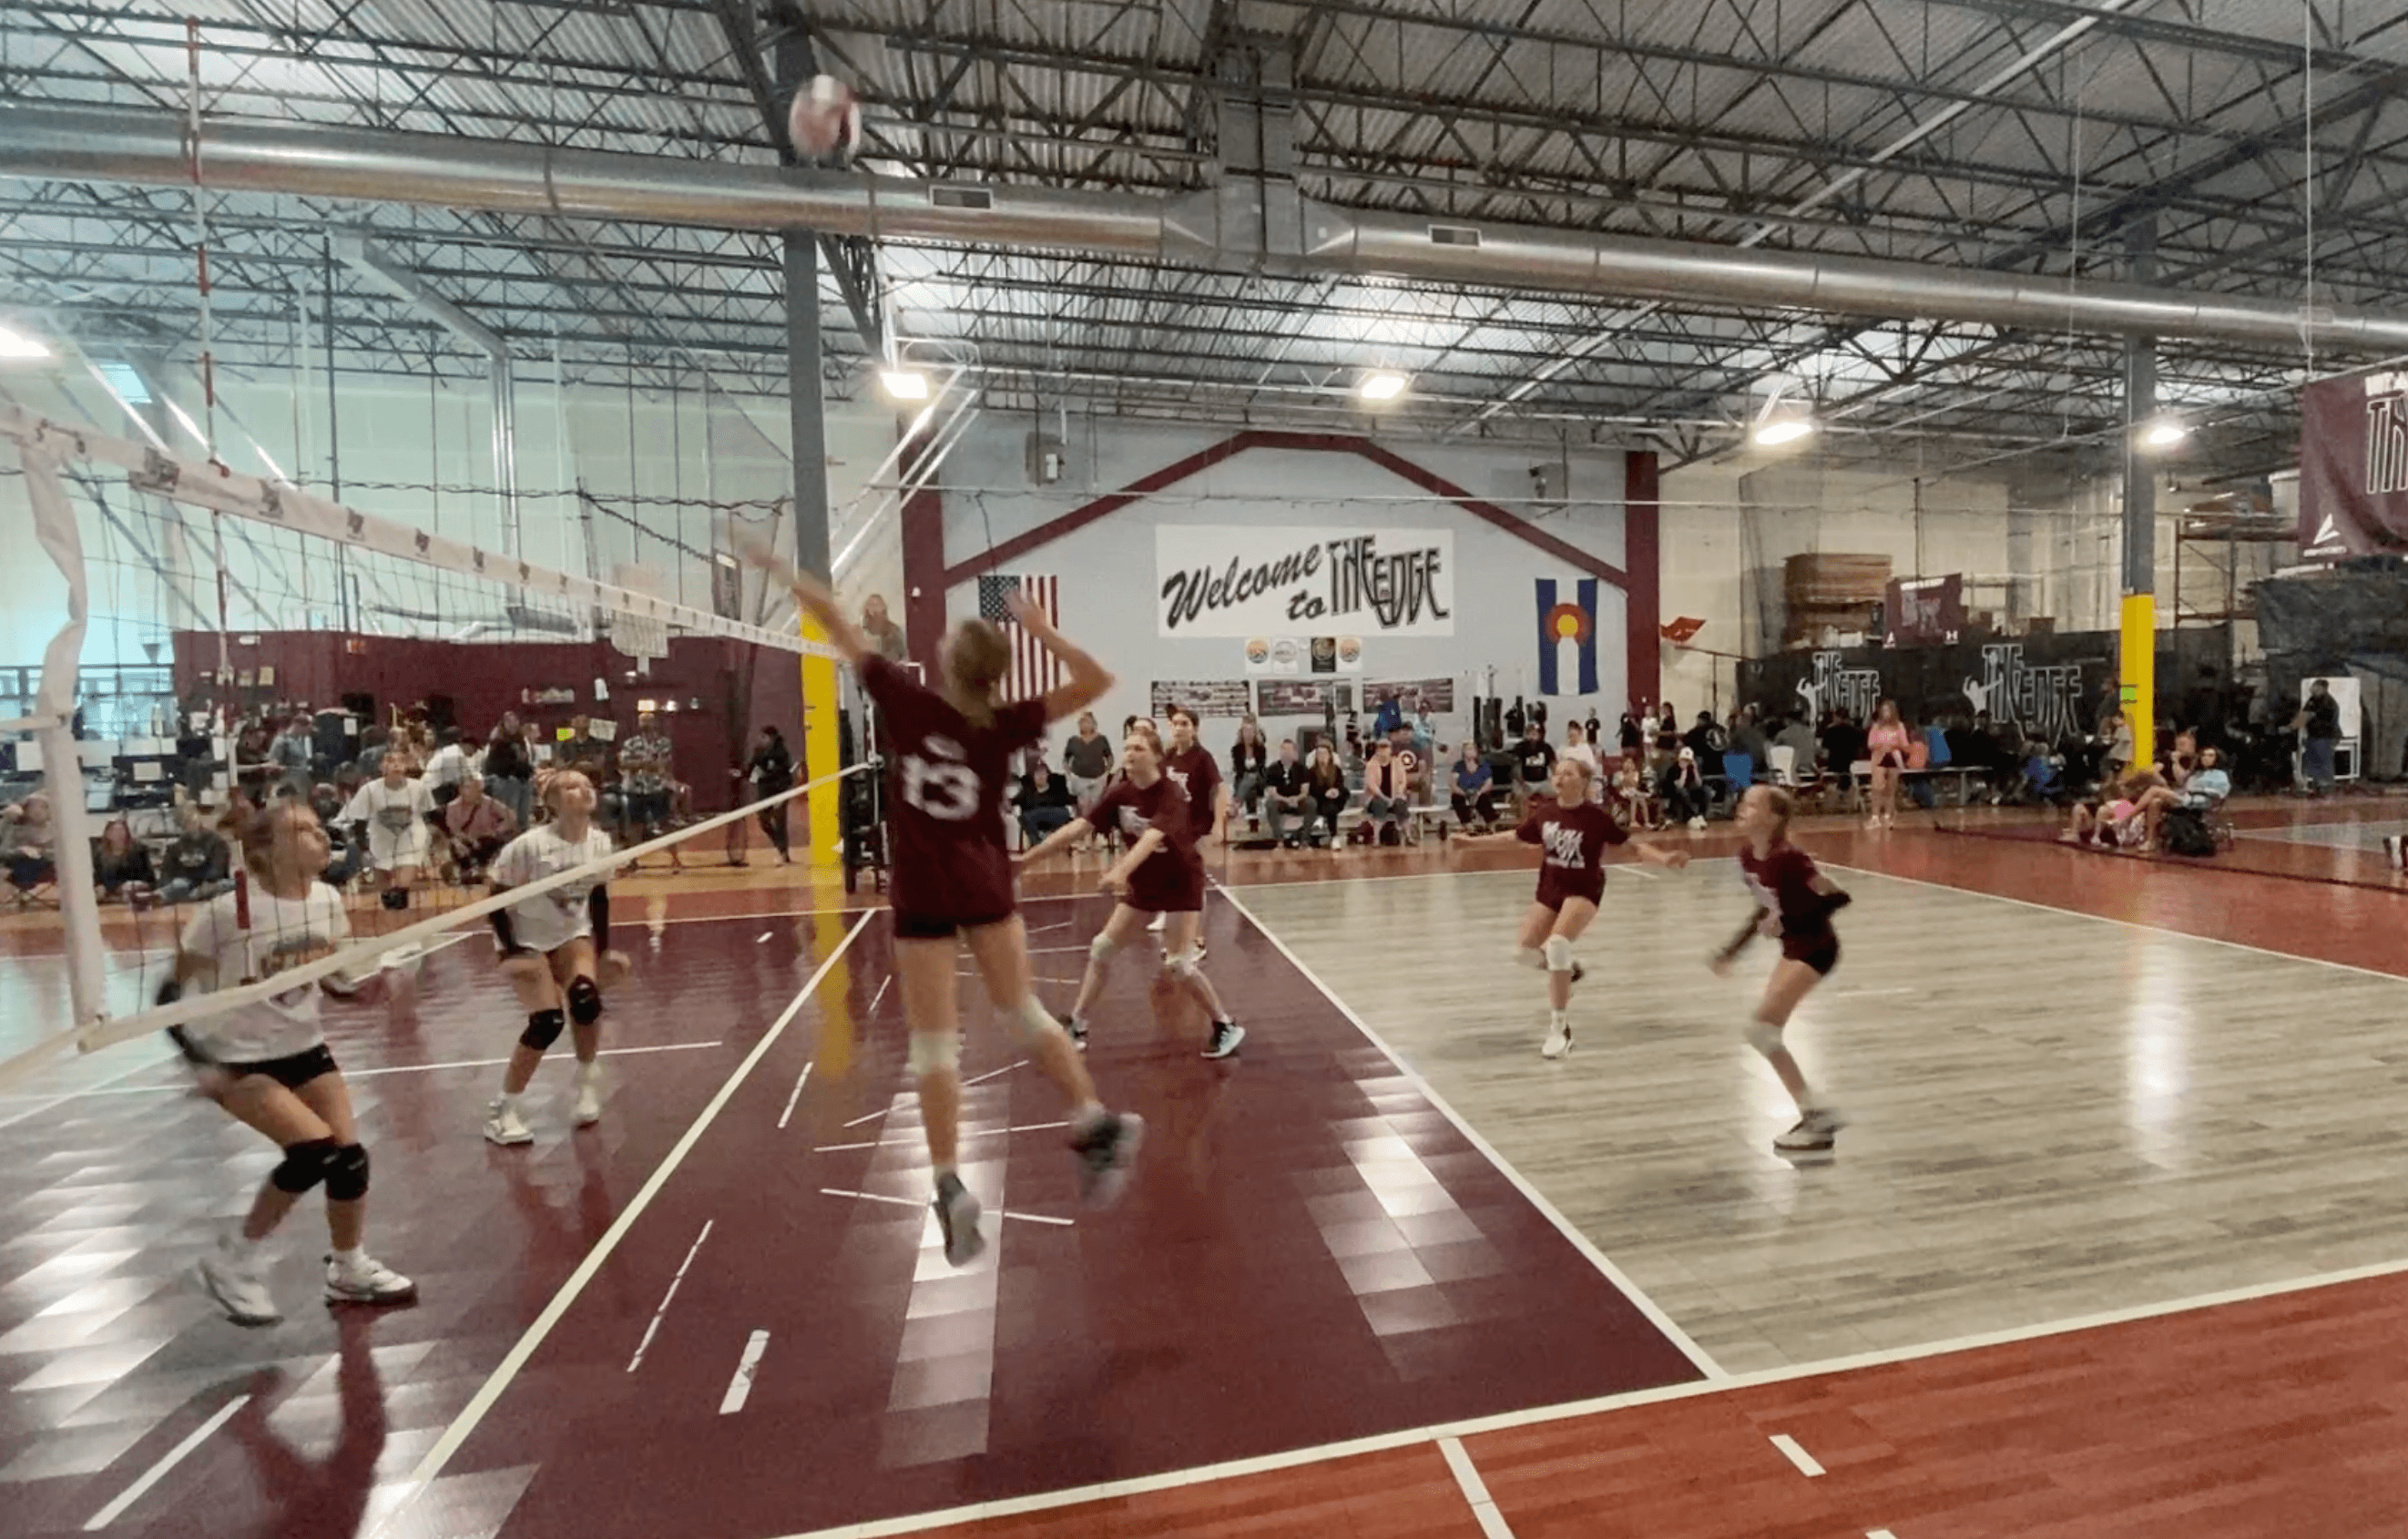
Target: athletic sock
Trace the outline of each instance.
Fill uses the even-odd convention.
[[[1549,1016],[1551,1027],[1568,1028],[1570,1021],[1570,1013],[1568,1009],[1550,1009]]]
[[[356,1247],[348,1250],[339,1248],[333,1249],[330,1254],[330,1260],[338,1266],[348,1270],[356,1268],[362,1259],[363,1251],[361,1247]]]
[[[496,1109],[504,1114],[515,1113],[518,1109],[523,1092],[510,1092],[505,1090],[498,1094],[496,1100]]]
[[[577,1079],[580,1088],[598,1078],[598,1061],[584,1061],[579,1062],[577,1070]]]

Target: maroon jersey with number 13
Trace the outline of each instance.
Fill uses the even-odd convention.
[[[1048,722],[1041,699],[999,705],[985,725],[974,723],[941,695],[910,678],[896,664],[875,655],[860,665],[861,685],[881,709],[888,773],[891,904],[898,914],[959,922],[993,922],[1015,911],[1015,895],[1001,807],[1011,754],[1039,741]]]

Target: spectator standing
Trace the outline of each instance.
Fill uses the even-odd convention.
[[[1111,741],[1100,733],[1093,712],[1082,712],[1078,719],[1076,732],[1064,745],[1064,777],[1082,816],[1095,805],[1112,775],[1116,759]]]
[[[1584,766],[1585,781],[1592,800],[1600,799],[1605,780],[1601,761],[1588,740],[1584,725],[1578,721],[1568,721],[1565,728],[1566,743],[1558,757],[1576,761]]]
[[[315,723],[306,713],[290,718],[268,747],[268,760],[277,776],[275,792],[292,798],[306,798],[310,791]]]
[[[1900,777],[1909,764],[1910,736],[1894,700],[1883,699],[1876,706],[1873,721],[1866,738],[1867,756],[1870,762],[1871,793],[1867,828],[1885,828],[1893,825]]]
[[[533,763],[525,742],[525,729],[515,713],[505,713],[487,739],[482,768],[488,792],[501,802],[518,828],[523,829],[529,825],[533,805]]]
[[[1757,714],[1754,706],[1745,706],[1733,713],[1729,734],[1729,751],[1745,755],[1751,760],[1758,778],[1762,777],[1769,769],[1770,742],[1758,721]]]
[[[642,842],[658,836],[668,825],[674,780],[672,770],[673,748],[667,735],[659,730],[655,714],[648,711],[639,714],[637,731],[620,748],[620,763],[625,798],[624,822],[636,836],[632,842]],[[682,871],[680,848],[673,845],[669,848],[671,872]]]
[[[1627,760],[1639,755],[1644,747],[1644,737],[1637,717],[1633,713],[1626,711],[1619,721],[1617,743],[1621,756]]]
[[[902,629],[891,620],[885,600],[882,594],[872,593],[866,598],[862,612],[862,631],[875,651],[889,662],[902,663],[907,658],[906,639]]]
[[[1497,810],[1493,771],[1471,740],[1462,744],[1460,758],[1453,769],[1452,806],[1460,823],[1469,832],[1477,822],[1480,833],[1495,832]]]
[[[1269,754],[1254,717],[1249,716],[1241,720],[1231,752],[1230,777],[1232,799],[1251,815],[1257,811]]]
[[[779,728],[773,724],[762,726],[746,768],[755,800],[763,800],[792,789],[795,782],[795,762]],[[792,802],[782,801],[757,813],[757,822],[770,841],[781,864],[791,864],[788,812]],[[739,852],[733,862],[739,865],[747,862]]]
[[[1307,769],[1299,761],[1295,741],[1287,738],[1281,743],[1279,757],[1270,762],[1264,773],[1264,816],[1274,844],[1293,848],[1311,829],[1313,815],[1310,796],[1311,783]],[[1295,834],[1288,832],[1289,819],[1301,819],[1302,830]]]
[[[1516,819],[1531,800],[1550,794],[1552,772],[1556,756],[1554,747],[1545,741],[1542,727],[1533,723],[1526,725],[1523,740],[1513,750],[1516,777]]]
[[[2322,795],[2334,790],[2336,745],[2342,736],[2339,704],[2331,695],[2326,679],[2315,679],[2297,720],[2301,734],[2300,770],[2311,794]]]

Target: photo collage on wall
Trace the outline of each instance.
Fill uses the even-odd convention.
[[[1365,647],[1360,636],[1326,636],[1305,637],[1250,637],[1244,644],[1245,670],[1251,676],[1282,676],[1307,673],[1323,675],[1360,673]]]

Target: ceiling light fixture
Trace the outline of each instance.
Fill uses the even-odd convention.
[[[1408,377],[1396,371],[1382,369],[1366,374],[1357,385],[1357,392],[1360,398],[1368,402],[1383,403],[1395,401],[1404,394],[1409,385]]]
[[[2145,431],[2143,437],[2144,447],[2162,449],[2173,447],[2187,438],[2190,430],[2183,422],[2172,419],[2161,419],[2151,424]]]
[[[880,385],[889,397],[897,401],[920,402],[928,398],[930,389],[928,377],[918,369],[889,365],[882,368],[879,373]]]
[[[1753,441],[1758,448],[1773,448],[1790,444],[1807,437],[1816,430],[1812,419],[1793,416],[1775,419],[1762,423],[1754,431]]]
[[[52,356],[52,349],[33,335],[5,324],[0,324],[0,361],[30,361],[46,360]]]

